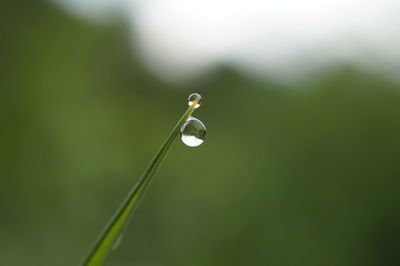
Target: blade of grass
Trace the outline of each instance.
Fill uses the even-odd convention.
[[[81,266],[99,266],[103,264],[107,258],[109,253],[122,231],[126,226],[130,216],[134,209],[138,204],[140,199],[146,190],[151,181],[154,174],[157,170],[175,139],[179,135],[180,129],[193,112],[198,102],[197,98],[189,107],[172,130],[169,135],[153,158],[152,159],[141,177],[130,191],[125,199],[119,207],[106,226],[95,243],[93,247],[83,262]]]

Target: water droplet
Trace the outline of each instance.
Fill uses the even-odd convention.
[[[181,129],[181,138],[184,144],[191,147],[195,147],[201,145],[204,141],[206,133],[206,129],[204,125],[199,119],[192,117],[190,117],[183,125]]]
[[[194,93],[190,95],[188,99],[188,105],[191,106],[193,102],[197,99],[199,99],[199,100],[195,107],[196,108],[200,107],[200,106],[202,102],[201,95],[197,93]]]

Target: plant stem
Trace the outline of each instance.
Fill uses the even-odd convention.
[[[133,212],[134,208],[138,205],[140,199],[146,190],[151,181],[153,176],[162,162],[175,139],[179,135],[180,129],[193,112],[198,101],[197,98],[189,107],[172,130],[158,151],[151,160],[143,174],[130,191],[125,199],[119,207],[106,226],[95,243],[93,247],[81,265],[84,266],[99,266],[103,264],[107,258],[109,253],[122,231],[126,226],[130,216]]]

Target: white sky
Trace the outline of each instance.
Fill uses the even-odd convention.
[[[261,0],[148,0],[144,1],[134,0],[54,0],[61,3],[75,14],[99,19],[109,12],[117,12],[128,19],[132,25],[132,30],[146,65],[157,75],[168,80],[199,74],[215,63],[230,63],[245,71],[274,78],[281,79],[304,75],[316,68],[335,62],[355,62],[368,69],[377,69],[395,73],[400,64],[400,1],[396,0]]]

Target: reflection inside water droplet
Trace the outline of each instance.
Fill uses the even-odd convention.
[[[181,138],[182,142],[188,146],[193,147],[195,147],[201,145],[204,141],[206,133],[206,129],[204,125],[199,119],[192,117],[190,117],[183,125],[181,129]]]
[[[195,107],[196,108],[200,107],[200,106],[202,102],[201,95],[197,93],[194,93],[190,95],[188,99],[188,105],[191,106],[193,102],[197,99],[199,99],[198,102]]]

